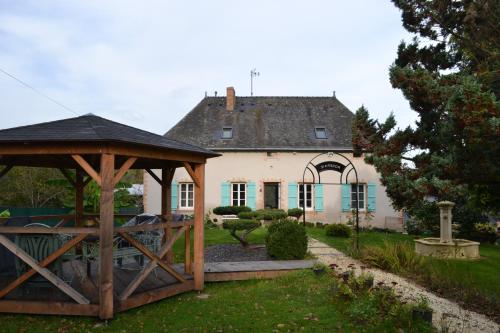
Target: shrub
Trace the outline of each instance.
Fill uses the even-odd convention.
[[[424,264],[424,257],[423,257],[415,253],[413,244],[409,242],[403,242],[391,243],[384,240],[383,246],[368,246],[361,251],[362,261],[378,268],[390,271],[396,273],[422,271]]]
[[[243,219],[256,219],[258,213],[254,211],[249,212],[245,211],[244,212],[240,212],[238,215],[238,218]]]
[[[250,212],[251,210],[252,209],[246,206],[220,206],[213,209],[213,213],[217,215],[237,215],[241,212]]]
[[[318,228],[323,229],[325,226],[326,225],[321,222],[316,222],[315,227]]]
[[[256,219],[259,220],[276,220],[283,219],[287,217],[287,213],[284,210],[280,209],[262,209],[256,211]]]
[[[305,226],[308,227],[315,227],[315,224],[312,222],[305,222]],[[301,224],[303,223],[301,222],[300,222]]]
[[[273,222],[268,229],[268,233],[266,236],[266,245],[268,254],[272,257],[283,260],[296,259],[302,259],[305,257],[307,250],[307,237],[305,228],[301,225],[290,219],[284,219]]]
[[[474,225],[474,229],[470,234],[469,238],[468,239],[476,241],[483,243],[495,243],[497,237],[495,228],[490,224],[488,223],[478,223]]]
[[[303,211],[302,208],[291,208],[293,209],[288,209],[288,213],[287,211],[288,216],[292,217],[296,217],[294,218],[298,219],[303,215]]]
[[[229,230],[231,235],[241,243],[246,248],[249,244],[247,238],[249,234],[260,226],[259,221],[255,220],[248,220],[241,219],[237,220],[224,221],[223,228]],[[237,233],[238,231],[242,232],[238,235]]]
[[[324,227],[326,235],[328,236],[343,237],[347,237],[347,238],[351,236],[352,230],[350,227],[344,224],[329,224]]]

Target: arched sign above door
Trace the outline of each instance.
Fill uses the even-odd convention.
[[[304,196],[306,192],[305,188],[306,184],[340,185],[349,184],[355,184],[358,189],[358,173],[352,161],[341,153],[331,152],[319,154],[309,161],[303,171],[302,186],[303,186],[302,195]],[[321,183],[321,173],[326,172],[327,171],[333,171],[340,174],[340,179],[339,183]],[[355,197],[355,218],[356,224],[355,228],[356,234],[356,248],[359,248],[358,242],[359,230],[359,215],[358,194]],[[306,224],[306,201],[304,197],[302,201],[303,219],[304,227]],[[306,173],[309,172],[312,177],[312,182],[306,182]],[[354,174],[355,182],[349,182],[349,177],[352,171]],[[334,160],[334,157],[340,157],[341,162]],[[299,192],[299,199],[300,197],[300,190]],[[346,164],[340,163],[345,162]]]

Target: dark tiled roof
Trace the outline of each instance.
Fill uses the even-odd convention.
[[[140,145],[161,148],[198,153],[211,156],[216,155],[215,153],[203,148],[172,139],[122,124],[97,116],[90,114],[83,116],[13,128],[0,130],[0,143],[23,142],[29,143],[46,142],[111,142]]]
[[[352,150],[351,135],[351,125],[354,114],[349,110],[335,97],[236,97],[235,111],[226,111],[226,97],[206,97],[176,125],[164,135],[169,138],[191,143],[208,149],[221,150]],[[221,138],[222,127],[233,127],[233,138],[225,140]],[[316,127],[326,127],[327,139],[316,139],[315,132]]]

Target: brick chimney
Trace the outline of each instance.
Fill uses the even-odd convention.
[[[234,111],[236,100],[235,102],[236,97],[235,95],[235,91],[234,87],[227,87],[226,102],[226,107],[227,111]]]

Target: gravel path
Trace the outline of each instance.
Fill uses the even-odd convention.
[[[365,268],[362,263],[327,245],[309,237],[309,251],[316,256],[320,262],[329,265],[334,263],[339,266],[339,270],[342,272],[350,270],[349,265],[353,265],[357,275],[363,272],[368,272],[374,275],[375,283],[383,281],[385,285],[392,286],[394,281],[396,283],[394,288],[396,293],[400,296],[402,300],[409,302],[416,302],[422,296],[428,299],[429,303],[433,310],[433,324],[440,332],[471,332],[500,333],[500,326],[485,316],[472,311],[465,310],[456,303],[435,295],[427,291],[414,283],[399,276],[373,268]]]
[[[230,262],[253,261],[263,261],[272,260],[267,254],[266,249],[264,245],[251,245],[247,248],[245,248],[239,244],[220,244],[208,246],[205,250],[205,262]]]

